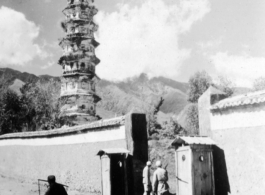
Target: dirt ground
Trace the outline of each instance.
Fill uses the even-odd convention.
[[[22,181],[16,180],[16,179],[1,175],[0,176],[0,195],[39,195],[38,185],[37,182],[35,184],[29,183]],[[82,193],[74,191],[68,190],[68,195],[91,195],[93,194],[86,193]],[[45,190],[41,190],[40,195],[44,195],[45,194]],[[175,195],[175,193],[170,193],[170,195]]]
[[[24,181],[16,181],[15,179],[7,177],[0,175],[0,194],[3,195],[38,195],[38,186],[23,182]]]
[[[0,174],[0,195],[39,195],[38,183],[31,183],[20,180],[17,180],[13,178],[5,176]],[[75,191],[68,190],[68,195],[91,195],[88,193],[83,193]],[[44,195],[46,190],[42,186],[41,190],[40,195]]]

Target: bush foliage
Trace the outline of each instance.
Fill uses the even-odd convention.
[[[17,93],[8,89],[3,92],[0,98],[0,134],[16,132],[27,131],[45,130],[52,129],[56,127],[59,127],[61,123],[59,119],[59,100],[58,102],[60,87],[60,83],[52,80],[46,83],[42,83],[38,82],[34,84],[26,83],[20,90],[21,94],[17,94]]]
[[[212,81],[211,77],[209,76],[207,72],[203,71],[199,72],[197,72],[192,76],[190,78],[188,84],[189,84],[188,97],[188,101],[192,103],[197,103],[199,98],[208,88],[211,85]]]

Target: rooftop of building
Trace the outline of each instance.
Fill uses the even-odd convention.
[[[211,110],[226,109],[224,108],[236,107],[244,105],[248,105],[259,104],[265,102],[265,90],[260,91],[254,92],[253,92],[240,95],[224,99],[211,106]]]
[[[215,145],[215,143],[211,138],[204,136],[176,136],[175,140],[170,144],[176,146],[187,145]]]

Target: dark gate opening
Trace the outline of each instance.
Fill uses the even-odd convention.
[[[128,150],[121,148],[109,148],[107,149],[101,150],[97,153],[100,157],[101,161],[101,177],[102,191],[102,195],[133,195],[134,193],[133,178],[133,169],[132,158]]]
[[[111,194],[116,195],[114,194],[121,195],[125,195],[125,165],[124,156],[120,154],[112,154],[110,157],[111,162],[110,163],[110,167],[111,167],[110,171],[111,177],[111,186],[112,186],[111,190]]]

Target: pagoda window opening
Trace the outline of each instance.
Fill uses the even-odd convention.
[[[71,61],[70,66],[71,71],[73,67],[73,63]]]
[[[70,30],[71,33],[74,33],[75,32],[75,28],[73,27],[71,27]]]
[[[85,63],[83,61],[81,64],[81,70],[85,70]]]
[[[63,74],[65,71],[65,64],[62,65],[63,70]]]
[[[73,63],[73,69],[72,67],[73,71],[77,69],[77,68],[76,64],[78,63]]]

